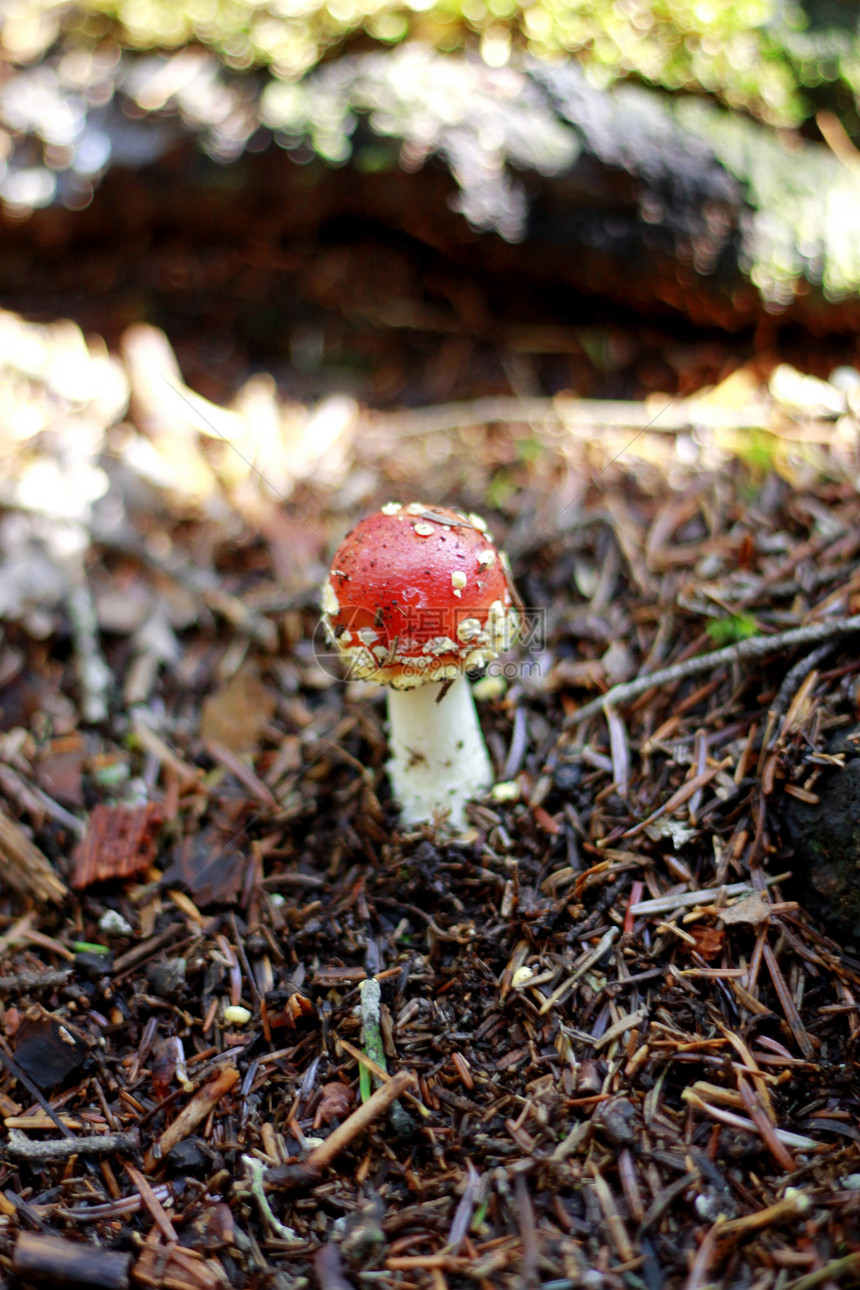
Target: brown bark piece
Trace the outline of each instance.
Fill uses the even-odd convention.
[[[19,824],[0,812],[0,864],[4,883],[21,894],[32,898],[38,902],[59,902],[65,897],[67,890],[43,853],[27,836]]]
[[[163,818],[162,808],[155,802],[138,807],[101,804],[92,809],[87,834],[75,850],[72,886],[79,889],[110,878],[127,878],[146,870],[155,859],[158,830]]]

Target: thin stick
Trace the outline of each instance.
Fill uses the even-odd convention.
[[[363,1052],[339,1034],[337,1040],[338,1044],[361,1065],[365,1067],[383,1084],[389,1082],[393,1077],[385,1070]],[[406,1092],[401,1096],[407,1101],[425,1118],[431,1117],[431,1111],[412,1093]]]
[[[649,403],[630,401],[610,400],[485,397],[473,400],[435,406],[398,416],[398,435],[423,436],[429,433],[457,430],[477,425],[540,422],[563,425],[569,431],[582,429],[592,436],[595,428],[634,430],[651,430],[664,436],[695,427],[741,429],[766,429],[770,422],[770,409],[752,405],[738,409],[709,404],[697,398],[673,400],[666,408],[657,410]]]
[[[148,1152],[145,1158],[146,1170],[151,1171],[157,1164],[175,1145],[186,1137],[209,1113],[223,1096],[235,1085],[239,1078],[239,1072],[235,1067],[229,1066],[198,1090],[172,1123],[164,1131],[155,1147]]]
[[[307,1157],[303,1163],[305,1169],[314,1173],[323,1171],[339,1153],[347,1147],[356,1137],[385,1112],[394,1101],[416,1081],[414,1075],[408,1071],[401,1071],[375,1091],[367,1101],[361,1105],[317,1147]]]
[[[159,1231],[169,1243],[178,1243],[178,1237],[171,1221],[154,1190],[141,1172],[127,1162],[123,1162],[125,1169]]]
[[[124,1132],[104,1134],[76,1135],[68,1138],[39,1141],[30,1140],[21,1130],[12,1128],[9,1132],[9,1138],[3,1149],[5,1154],[13,1158],[33,1161],[67,1159],[74,1155],[105,1155],[119,1152],[136,1153],[139,1148],[139,1140],[136,1132]]]
[[[674,684],[695,675],[747,660],[764,658],[798,646],[816,644],[826,640],[860,631],[860,614],[848,618],[810,624],[766,637],[753,637],[730,646],[685,660],[612,687],[607,693],[588,703],[564,720],[564,729],[574,729],[590,718],[602,712],[606,706],[619,707],[651,689]]]

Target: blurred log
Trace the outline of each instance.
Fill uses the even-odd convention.
[[[47,206],[23,221],[20,207],[3,220],[0,284],[13,308],[25,274],[58,292],[135,299],[143,276],[190,317],[199,313],[203,263],[210,264],[228,328],[247,327],[248,289],[253,284],[281,327],[298,303],[284,283],[320,241],[347,240],[363,227],[410,239],[445,262],[511,288],[516,279],[540,290],[540,304],[572,313],[571,290],[644,312],[737,330],[772,316],[798,321],[819,332],[848,330],[860,324],[860,267],[852,251],[860,237],[860,174],[828,149],[721,110],[704,99],[678,99],[630,85],[596,90],[573,62],[552,67],[532,60],[500,69],[407,45],[395,51],[350,56],[322,65],[297,85],[227,73],[202,54],[199,73],[223,99],[225,127],[200,118],[193,93],[179,91],[153,111],[147,86],[165,64],[149,57],[149,73],[128,53],[113,67],[110,101],[83,129],[74,149],[103,147],[105,165],[82,176],[73,164],[56,173],[34,125],[29,142],[42,149]],[[470,305],[462,280],[457,310],[475,334],[493,329],[496,303]],[[39,67],[15,71],[4,88],[4,103],[13,105]],[[377,277],[379,320],[403,326]],[[8,162],[10,174],[19,163],[33,171],[31,153],[22,147]],[[234,300],[223,284],[241,278],[244,288]],[[53,104],[38,81],[47,119]],[[65,89],[56,63],[58,103]],[[186,246],[196,248],[193,263],[182,257]]]
[[[16,1273],[23,1278],[45,1281],[55,1285],[84,1285],[96,1290],[127,1290],[130,1284],[129,1271],[132,1259],[132,1254],[108,1250],[101,1247],[29,1232],[21,1232],[16,1241],[13,1253],[13,1265]]]

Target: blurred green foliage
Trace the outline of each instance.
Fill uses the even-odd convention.
[[[626,76],[673,91],[706,92],[731,108],[742,109],[776,126],[797,127],[820,102],[854,115],[860,86],[859,8],[845,0],[816,0],[812,13],[825,12],[825,24],[817,30],[800,0],[78,0],[71,10],[51,0],[9,0],[0,19],[3,45],[12,58],[32,47],[39,23],[62,22],[74,40],[112,34],[130,49],[177,48],[196,41],[213,50],[229,67],[269,66],[277,77],[294,79],[347,42],[365,38],[392,45],[408,39],[421,40],[443,51],[478,46],[489,65],[504,66],[515,47],[549,60],[575,55],[593,82],[602,87]]]

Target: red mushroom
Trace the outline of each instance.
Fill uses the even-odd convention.
[[[455,829],[465,827],[465,803],[492,784],[492,770],[464,671],[485,665],[513,643],[519,625],[506,557],[494,545],[483,520],[476,515],[416,502],[405,506],[393,502],[359,523],[338,549],[322,597],[323,619],[329,636],[347,662],[351,677],[389,685],[390,779],[405,823],[418,823],[446,810]]]

